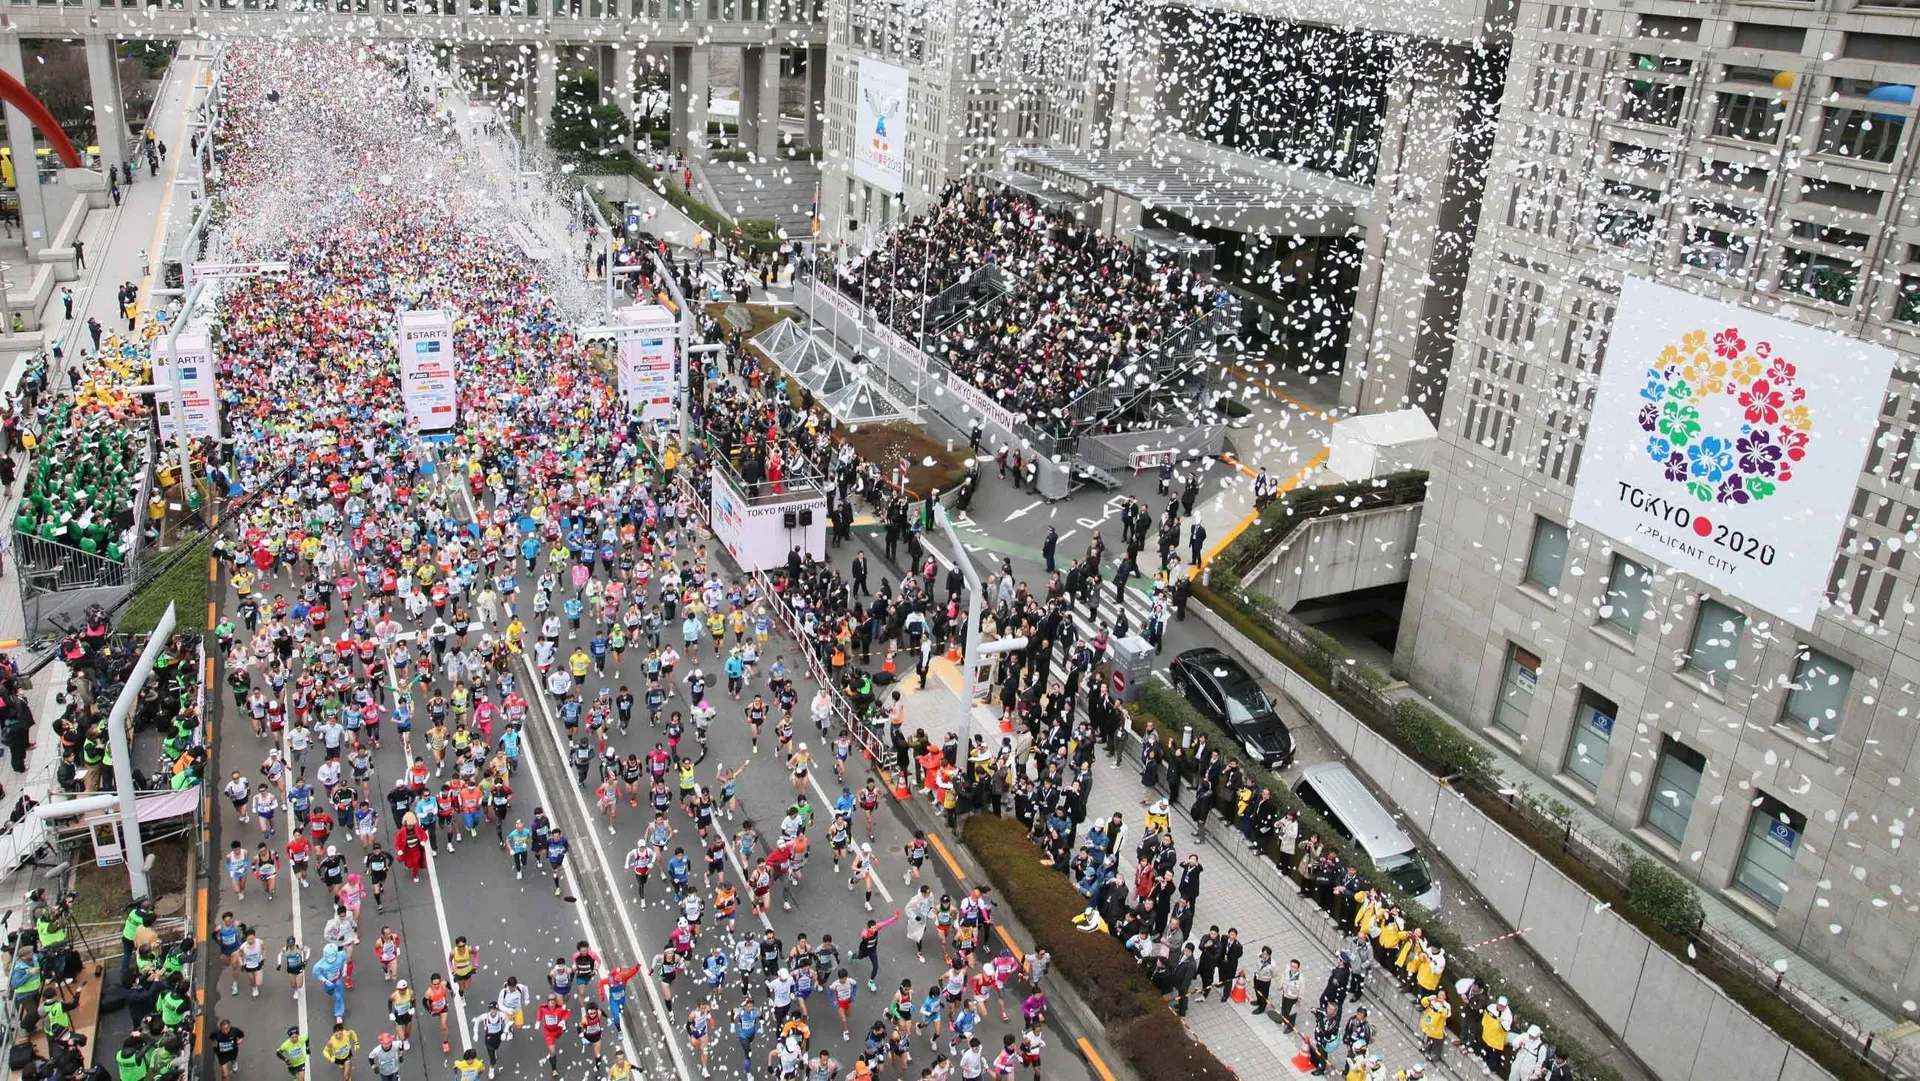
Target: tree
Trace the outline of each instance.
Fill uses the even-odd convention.
[[[549,126],[549,144],[558,153],[568,158],[602,156],[616,152],[625,144],[626,122],[619,107],[601,102],[598,74],[586,69],[569,69],[556,74],[555,104]]]

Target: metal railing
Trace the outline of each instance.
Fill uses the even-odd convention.
[[[121,586],[134,577],[133,559],[115,560],[62,542],[15,530],[13,534],[14,564],[22,573],[23,587],[45,592],[75,589]]]

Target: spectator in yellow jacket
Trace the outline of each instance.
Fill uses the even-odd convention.
[[[1422,1010],[1419,1024],[1425,1042],[1424,1057],[1431,1061],[1440,1061],[1444,1054],[1447,1022],[1453,1012],[1443,990],[1420,999]]]

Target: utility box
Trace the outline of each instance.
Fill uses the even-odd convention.
[[[1141,697],[1154,666],[1155,652],[1150,642],[1138,635],[1130,635],[1111,641],[1109,649],[1112,662],[1111,677],[1111,689],[1114,696],[1120,703],[1133,703]]]

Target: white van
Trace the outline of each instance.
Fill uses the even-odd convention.
[[[1293,790],[1303,803],[1329,821],[1346,839],[1357,844],[1410,901],[1434,911],[1439,909],[1441,894],[1440,885],[1434,881],[1429,864],[1393,817],[1345,763],[1334,762],[1306,766]]]

